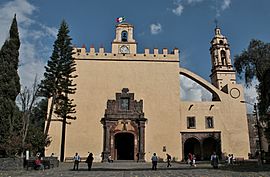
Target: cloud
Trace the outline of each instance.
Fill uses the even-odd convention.
[[[246,104],[247,110],[248,113],[252,113],[254,108],[251,104],[253,104],[254,104],[258,102],[257,97],[258,95],[256,89],[256,85],[260,84],[259,83],[258,80],[254,79],[252,82],[252,86],[248,88],[244,87],[244,93],[245,101],[249,103],[250,103],[250,104]],[[244,85],[244,81],[243,83],[240,84]]]
[[[231,4],[231,0],[224,0],[220,1],[216,0],[215,11],[216,9],[216,17],[219,17],[221,15],[221,11],[222,12],[229,8]]]
[[[150,26],[150,30],[151,34],[155,35],[160,33],[162,31],[162,27],[160,23],[156,23],[158,24],[151,24]]]
[[[182,4],[177,4],[177,6],[174,10],[173,8],[172,11],[175,15],[180,16],[182,16],[180,15],[184,12],[183,11],[184,8]]]
[[[186,6],[190,6],[198,4],[202,2],[205,2],[207,1],[205,0],[175,0],[173,4],[175,5],[175,8],[171,9],[172,13],[178,16],[181,16]],[[230,0],[208,0],[207,2],[211,2],[211,6],[209,7],[213,7],[213,5],[216,12],[216,17],[220,16],[222,11],[223,11],[229,8],[231,4],[232,1]]]
[[[43,76],[44,66],[50,55],[51,49],[47,47],[49,40],[54,40],[58,30],[54,27],[49,27],[41,23],[36,21],[33,17],[38,10],[38,8],[31,4],[26,0],[14,0],[0,5],[0,30],[2,35],[0,35],[0,45],[2,46],[4,42],[8,37],[9,29],[15,12],[18,24],[20,38],[21,42],[20,51],[19,62],[20,60],[19,67],[18,73],[19,71],[21,85],[29,87],[32,85],[35,77],[37,75],[39,79]]]
[[[211,101],[212,99],[212,95],[210,92],[200,85],[192,80],[182,75],[180,75],[180,96],[181,100],[186,101]]]
[[[231,3],[231,0],[224,0],[222,5],[221,8],[223,10],[227,9],[227,7],[228,9]]]
[[[204,0],[187,0],[187,2],[188,4],[201,2]]]

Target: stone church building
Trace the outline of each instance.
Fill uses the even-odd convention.
[[[161,158],[165,158],[167,152],[177,161],[183,160],[189,152],[194,153],[198,160],[207,160],[214,151],[221,156],[232,153],[236,157],[243,157],[247,159],[250,151],[246,110],[242,85],[236,84],[236,74],[231,62],[230,50],[227,38],[221,34],[220,28],[216,27],[211,43],[209,60],[212,64],[211,75],[211,83],[192,72],[181,67],[181,62],[178,49],[173,49],[172,52],[165,48],[161,51],[154,49],[152,53],[147,47],[143,53],[137,53],[137,42],[134,37],[134,26],[127,23],[117,24],[115,31],[115,38],[112,42],[111,52],[107,52],[103,47],[97,51],[92,46],[88,52],[85,48],[75,48],[76,73],[78,77],[74,80],[78,87],[76,93],[73,97],[77,106],[76,120],[72,121],[66,128],[65,158],[74,156],[77,151],[83,158],[89,151],[94,154],[95,161],[107,160],[109,155],[115,160],[136,160],[138,153],[140,161],[150,161],[151,157],[154,152]],[[212,100],[199,102],[180,100],[180,74],[194,81],[202,86],[212,94]],[[46,150],[47,155],[53,153],[59,156],[60,152],[62,122],[52,121],[49,133],[52,139],[52,143]]]

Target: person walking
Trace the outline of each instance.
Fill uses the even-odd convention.
[[[219,168],[218,167],[219,160],[217,154],[216,156],[216,152],[212,152],[214,153],[211,155],[211,166],[212,164],[213,168],[217,169],[215,168]]]
[[[192,153],[189,153],[188,156],[188,160],[187,161],[190,166],[192,166],[193,162],[193,157]]]
[[[78,170],[80,160],[81,160],[79,155],[76,151],[74,158],[73,157],[74,161],[74,165],[73,170],[76,170],[74,169]]]
[[[171,160],[171,156],[168,154],[166,154],[167,158],[167,167],[171,167],[171,162],[170,164]]]
[[[151,159],[152,161],[152,170],[157,170],[157,166],[158,158],[156,155],[156,153],[153,153],[153,155]]]
[[[87,156],[86,162],[88,165],[88,171],[90,171],[92,166],[93,160],[94,160],[93,155],[92,153],[89,153],[88,158]]]

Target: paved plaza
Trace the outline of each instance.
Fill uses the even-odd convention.
[[[79,171],[72,171],[73,163],[60,163],[60,166],[57,168],[47,169],[44,171],[31,170],[27,171],[26,170],[10,171],[0,171],[0,176],[3,177],[190,177],[188,176],[197,177],[256,177],[254,176],[263,177],[270,177],[270,165],[264,165],[263,167],[259,167],[255,164],[246,164],[240,165],[226,166],[222,165],[219,169],[213,169],[209,164],[205,163],[201,164],[197,164],[197,167],[191,167],[186,164],[173,163],[171,168],[167,168],[165,163],[158,163],[158,171],[151,171],[151,163],[122,162],[106,163],[94,163],[92,171],[87,171],[87,164],[82,162],[80,165]]]

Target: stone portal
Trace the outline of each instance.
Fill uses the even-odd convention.
[[[147,119],[144,117],[143,106],[143,100],[138,101],[134,100],[134,93],[129,93],[129,88],[123,88],[121,93],[116,93],[116,100],[107,100],[107,106],[104,117],[100,120],[103,125],[103,144],[102,161],[104,162],[108,161],[108,157],[111,156],[113,160],[134,160],[139,158],[139,161],[145,161],[145,123]]]

